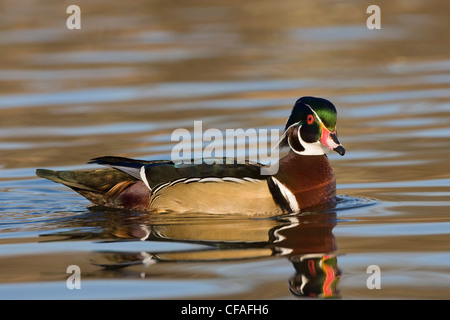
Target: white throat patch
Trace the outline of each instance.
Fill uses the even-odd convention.
[[[291,149],[296,153],[302,155],[324,155],[329,149],[321,144],[320,141],[319,141],[312,143],[308,143],[304,141],[301,137],[300,132],[301,126],[299,126],[297,133],[298,138],[300,143],[304,148],[306,150],[300,151],[298,151],[293,148],[288,137],[288,143]]]

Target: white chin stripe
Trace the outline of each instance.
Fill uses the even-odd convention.
[[[305,150],[301,151],[297,151],[291,148],[295,153],[302,155],[324,155],[327,150],[328,152],[328,148],[324,147],[323,146],[319,141],[311,143],[308,143],[302,140],[300,133],[301,125],[297,131],[297,135],[301,145],[303,146]]]
[[[274,177],[272,176],[271,178],[275,184],[276,184],[280,191],[282,195],[285,199],[289,205],[290,209],[294,212],[298,212],[300,211],[300,207],[294,194],[287,188],[278,180]]]

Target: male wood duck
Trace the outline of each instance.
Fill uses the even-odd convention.
[[[208,164],[176,164],[170,160],[154,161],[147,161],[118,157],[101,157],[93,159],[90,163],[109,166],[107,168],[85,171],[56,171],[38,168],[37,175],[68,186],[85,197],[97,206],[139,211],[193,213],[264,215],[274,216],[289,213],[298,212],[323,203],[334,201],[336,189],[335,177],[325,152],[331,149],[344,156],[345,150],[338,140],[336,130],[337,111],[334,105],[326,99],[314,97],[302,97],[296,101],[279,143],[279,147],[290,147],[288,154],[279,160],[278,171],[272,175],[261,175],[261,165],[248,163],[232,164],[220,163]]]

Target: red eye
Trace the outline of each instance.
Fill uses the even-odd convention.
[[[314,121],[314,117],[312,115],[308,115],[307,118],[307,122],[308,124],[312,124]]]

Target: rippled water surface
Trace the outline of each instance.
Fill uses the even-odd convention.
[[[304,297],[332,297],[366,299],[407,298],[450,299],[450,125],[450,79],[449,4],[444,1],[377,1],[381,9],[381,30],[369,30],[366,25],[368,3],[357,1],[232,1],[95,1],[75,1],[81,9],[81,30],[66,29],[67,4],[50,1],[1,1],[0,8],[0,299],[101,299],[105,298],[196,299],[298,299]],[[97,156],[114,155],[148,159],[168,159],[174,144],[170,136],[177,127],[192,130],[195,120],[203,122],[203,129],[254,128],[282,129],[296,99],[305,95],[322,96],[337,105],[339,138],[348,150],[344,157],[329,154],[337,179],[337,204],[298,214],[272,218],[196,215],[158,215],[89,209],[89,202],[68,188],[35,176],[35,168],[68,169],[92,168],[86,162]],[[77,265],[81,272],[81,289],[67,289],[67,267]]]

